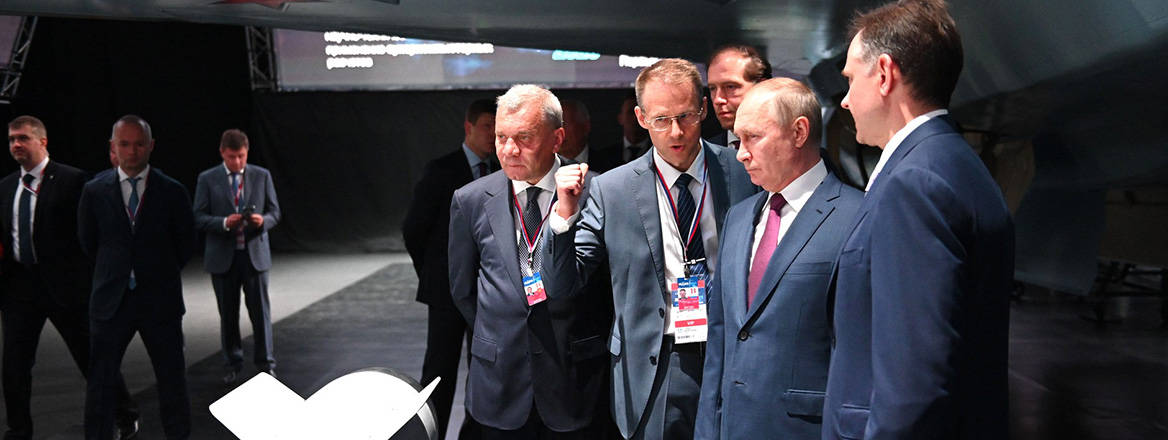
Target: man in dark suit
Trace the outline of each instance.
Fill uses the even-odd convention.
[[[157,383],[163,429],[168,439],[187,439],[190,432],[190,411],[183,351],[182,316],[185,311],[182,294],[181,270],[191,255],[195,239],[191,202],[186,190],[181,184],[148,164],[154,143],[149,124],[138,116],[126,115],[115,122],[110,142],[118,157],[120,167],[114,172],[85,184],[78,210],[78,234],[82,249],[96,262],[90,305],[92,349],[86,403],[85,429],[87,440],[107,439],[113,431],[113,408],[118,386],[117,375],[125,350],[136,332],[150,355]]]
[[[700,387],[706,332],[702,324],[705,318],[704,292],[691,296],[691,287],[705,286],[716,267],[720,224],[730,206],[756,192],[741,164],[733,160],[734,151],[701,141],[699,125],[705,114],[700,74],[690,61],[666,58],[643,70],[636,80],[638,106],[634,110],[642,126],[649,129],[654,148],[637,160],[607,172],[594,180],[584,198],[585,178],[579,166],[564,166],[557,177],[559,202],[551,220],[554,273],[551,290],[558,295],[575,294],[588,298],[592,292],[580,292],[597,267],[607,267],[611,272],[615,323],[608,342],[612,360],[612,404],[616,424],[624,438],[692,438]],[[584,208],[577,209],[583,196]]]
[[[709,302],[710,318],[709,338],[695,439],[755,439],[759,438],[818,439],[830,349],[825,313],[827,286],[835,256],[863,198],[862,192],[847,186],[830,173],[819,156],[820,107],[811,89],[790,78],[776,78],[759,83],[747,93],[737,111],[735,130],[743,141],[737,155],[753,181],[766,190],[735,205],[728,213],[722,235],[718,275],[711,285]]]
[[[32,439],[33,431],[30,404],[32,379],[31,374],[42,329],[47,319],[58,330],[83,376],[88,376],[89,356],[89,317],[88,310],[92,265],[82,252],[76,236],[77,207],[86,178],[84,171],[49,159],[47,132],[43,123],[33,116],[19,116],[8,124],[9,152],[22,168],[0,181],[0,227],[5,233],[0,235],[3,252],[0,269],[4,276],[0,299],[0,318],[3,324],[3,385],[8,427],[4,439]],[[116,378],[118,384],[117,425],[120,431],[119,436],[128,438],[137,433],[137,410],[119,374]]]
[[[219,149],[223,164],[204,171],[198,177],[194,203],[195,226],[205,233],[204,268],[211,275],[221,322],[221,339],[227,372],[223,379],[225,383],[234,383],[242,367],[243,355],[239,330],[239,293],[242,286],[254,337],[254,363],[258,371],[275,375],[275,362],[268,290],[268,272],[272,266],[268,232],[280,221],[281,213],[271,174],[266,168],[247,164],[249,145],[247,135],[238,129],[229,129],[222,134]]]
[[[834,340],[823,420],[823,439],[999,439],[1008,437],[1007,351],[1009,291],[1012,285],[1014,240],[1012,222],[1000,190],[977,155],[954,129],[945,111],[962,67],[962,47],[954,21],[941,0],[903,0],[861,15],[852,23],[853,35],[843,71],[851,86],[842,103],[855,117],[858,143],[883,147],[855,224],[840,251],[831,293],[834,297]]]
[[[426,352],[423,359],[422,384],[428,384],[438,376],[443,379],[430,397],[438,413],[439,437],[444,439],[456,390],[463,338],[470,347],[470,336],[466,322],[451,300],[447,257],[450,205],[455,190],[475,179],[487,176],[497,165],[493,164],[496,105],[493,99],[480,99],[471,103],[466,112],[464,123],[464,140],[461,147],[427,164],[417,185],[402,227],[404,241],[419,280],[416,300],[428,306],[428,326]],[[458,437],[464,439],[478,438],[478,425],[467,413]]]
[[[715,116],[723,130],[705,140],[711,143],[738,150],[739,138],[733,133],[736,112],[747,92],[755,85],[772,77],[772,69],[768,61],[754,47],[736,44],[719,47],[707,63],[707,79],[711,103]]]
[[[449,263],[452,300],[473,329],[466,404],[473,418],[482,424],[483,439],[592,438],[585,430],[591,422],[595,405],[602,392],[602,371],[605,366],[603,333],[609,322],[586,312],[588,297],[557,298],[551,287],[554,274],[544,269],[550,258],[546,246],[545,222],[555,197],[555,172],[562,162],[555,154],[563,139],[562,110],[558,99],[547,90],[533,85],[516,85],[498,99],[494,142],[502,170],[455,191],[450,211]]]
[[[590,169],[599,172],[610,170],[642,156],[651,146],[647,131],[640,126],[635,114],[636,100],[635,92],[630,91],[628,95],[622,100],[621,108],[617,116],[617,121],[622,129],[622,137],[620,142],[595,150],[589,166]]]

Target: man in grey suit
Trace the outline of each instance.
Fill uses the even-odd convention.
[[[198,178],[194,203],[195,226],[205,234],[204,269],[211,274],[221,322],[221,341],[226,364],[225,384],[235,382],[242,367],[243,357],[239,328],[239,293],[242,288],[254,335],[254,362],[257,370],[274,375],[275,364],[268,289],[268,271],[272,268],[268,232],[280,221],[281,213],[270,171],[258,166],[247,164],[249,144],[246,134],[236,128],[223,132],[219,148],[223,163],[201,173]]]
[[[826,290],[835,256],[863,198],[862,192],[847,186],[829,172],[819,154],[820,107],[814,93],[802,83],[787,77],[762,81],[747,93],[738,109],[734,128],[742,142],[737,155],[754,182],[766,190],[733,206],[727,216],[723,233],[717,278],[711,283],[709,303],[710,317],[709,337],[695,439],[744,439],[773,438],[813,440],[819,437],[830,346],[826,322]]]
[[[545,89],[530,85],[516,85],[499,98],[495,126],[495,147],[502,170],[457,189],[451,202],[448,257],[452,301],[473,329],[465,404],[473,418],[482,425],[482,439],[591,439],[596,437],[586,432],[602,389],[605,362],[603,333],[610,322],[586,302],[588,297],[564,298],[552,291],[553,274],[545,269],[550,265],[544,224],[555,198],[555,170],[563,163],[555,154],[563,139],[562,110],[558,99]]]
[[[664,59],[643,70],[635,81],[638,105],[635,111],[640,124],[649,130],[654,148],[642,157],[597,177],[588,189],[580,167],[564,166],[557,176],[559,202],[551,221],[554,270],[553,291],[590,297],[590,291],[579,292],[597,267],[610,268],[615,321],[608,344],[612,359],[612,404],[615,421],[624,438],[692,438],[701,379],[705,340],[703,290],[717,264],[718,232],[728,207],[756,192],[742,166],[734,161],[734,151],[700,141],[700,122],[705,116],[700,75],[692,63],[679,59]],[[579,198],[585,198],[583,211],[577,209]]]

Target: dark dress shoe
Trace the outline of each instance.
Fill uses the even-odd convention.
[[[223,382],[226,384],[231,384],[237,381],[239,374],[239,370],[229,370],[223,377]]]
[[[131,419],[117,421],[116,426],[116,433],[115,438],[121,440],[127,440],[136,438],[139,431],[139,419],[135,417]]]

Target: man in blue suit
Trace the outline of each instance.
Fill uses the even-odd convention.
[[[501,170],[457,189],[451,202],[448,257],[452,300],[473,330],[465,404],[472,417],[482,425],[482,439],[591,439],[587,432],[601,389],[605,364],[603,332],[610,322],[591,310],[585,297],[570,298],[555,295],[546,238],[543,229],[555,197],[555,171],[562,163],[555,153],[563,139],[562,109],[557,98],[545,89],[531,85],[516,85],[499,98],[495,124],[495,144]]]
[[[91,354],[85,420],[86,440],[108,439],[114,432],[114,409],[118,393],[120,364],[127,346],[137,332],[150,355],[157,382],[163,428],[167,439],[187,439],[190,433],[190,410],[183,351],[182,316],[185,312],[182,294],[181,270],[191,255],[195,239],[191,202],[185,187],[148,163],[154,144],[149,124],[138,116],[126,115],[114,123],[111,143],[120,161],[116,171],[90,181],[84,187],[78,210],[78,234],[82,248],[95,262],[90,308],[91,326]]]
[[[718,239],[728,207],[758,191],[741,165],[734,161],[732,150],[702,142],[699,125],[705,115],[700,74],[690,61],[666,58],[643,70],[636,80],[637,119],[650,133],[654,148],[638,159],[603,174],[592,183],[586,197],[583,170],[574,166],[563,167],[557,178],[560,201],[550,222],[555,235],[551,238],[555,267],[554,293],[597,297],[583,287],[598,266],[610,269],[615,322],[607,345],[612,357],[612,411],[621,435],[627,438],[668,439],[693,439],[706,338],[704,293],[692,289],[708,283],[718,260]],[[583,211],[578,209],[577,199],[585,200]]]
[[[819,155],[820,107],[814,93],[804,84],[787,77],[762,81],[748,92],[738,109],[734,128],[742,142],[737,154],[754,183],[766,190],[733,206],[725,219],[717,277],[713,280],[709,300],[710,321],[709,338],[695,439],[817,439],[819,435],[830,348],[826,320],[826,290],[834,258],[863,198],[862,192],[842,184],[826,167]]]
[[[221,340],[226,370],[224,383],[235,382],[242,367],[243,357],[239,327],[239,294],[242,287],[254,337],[254,363],[258,371],[275,374],[275,362],[268,290],[268,272],[272,266],[268,233],[280,220],[281,212],[271,176],[267,169],[247,163],[249,145],[247,135],[238,129],[229,129],[222,134],[219,151],[224,162],[201,173],[198,178],[193,209],[196,227],[205,233],[204,268],[211,276],[221,322]]]
[[[963,49],[953,20],[941,0],[901,0],[859,16],[852,24],[853,35],[843,71],[851,86],[841,105],[854,114],[858,142],[884,148],[852,231],[845,240],[837,262],[832,291],[834,345],[829,374],[822,439],[1007,439],[1007,408],[1008,294],[1012,285],[1014,240],[1012,223],[1000,189],[972,149],[955,130],[945,111],[961,70]]]

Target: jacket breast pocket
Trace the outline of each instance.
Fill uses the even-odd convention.
[[[597,357],[603,355],[605,352],[604,342],[601,335],[595,335],[569,342],[569,349],[572,359],[577,362]]]
[[[833,262],[827,261],[823,262],[797,263],[791,264],[787,271],[787,274],[829,274],[831,270]]]
[[[471,354],[476,357],[488,362],[493,362],[496,360],[498,347],[495,342],[487,340],[477,336],[475,336],[471,345]]]

